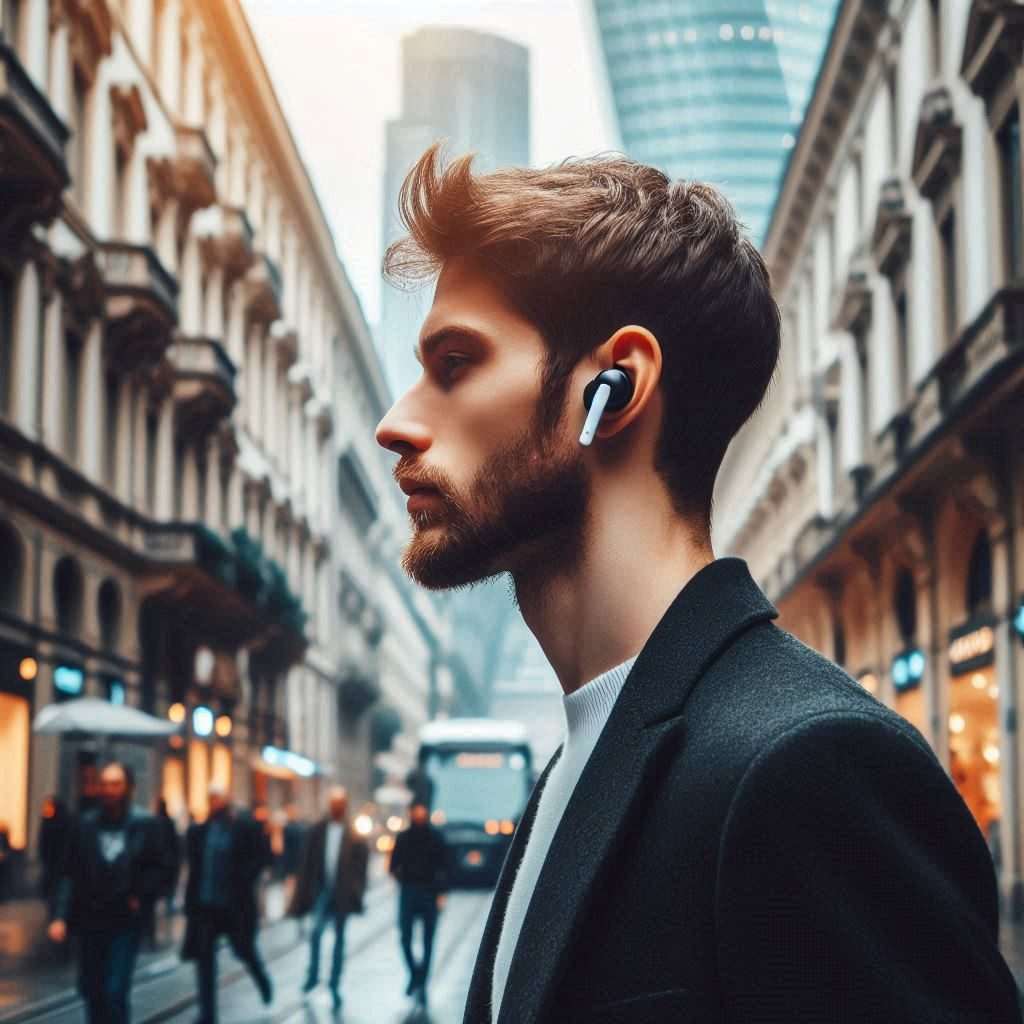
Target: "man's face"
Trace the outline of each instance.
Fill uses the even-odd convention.
[[[347,810],[347,796],[342,793],[336,793],[331,795],[329,802],[329,813],[333,821],[343,821]]]
[[[413,535],[403,557],[403,567],[415,581],[433,590],[469,585],[506,571],[516,576],[541,572],[549,575],[570,567],[578,556],[588,494],[588,474],[566,416],[560,416],[553,431],[544,431],[538,413],[545,345],[537,329],[522,317],[487,279],[458,262],[447,264],[439,279],[434,302],[419,336],[423,371],[417,383],[400,398],[377,427],[377,443],[402,455],[393,472],[406,489],[418,483],[431,489],[411,499]]]
[[[117,765],[107,766],[99,775],[99,796],[103,809],[108,812],[119,812],[125,805],[128,795],[128,782],[123,769]]]
[[[227,794],[215,791],[208,794],[208,811],[210,816],[217,815],[227,807],[228,801]]]
[[[428,819],[428,811],[426,805],[418,804],[412,807],[411,812],[411,820],[413,824],[420,826],[425,825]]]

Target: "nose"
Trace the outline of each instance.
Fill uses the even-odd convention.
[[[430,433],[423,422],[411,414],[401,400],[395,403],[377,426],[375,434],[376,441],[381,447],[400,455],[408,455],[425,451],[430,445]]]

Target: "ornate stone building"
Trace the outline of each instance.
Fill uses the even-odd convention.
[[[377,559],[364,551],[374,530],[397,532],[403,514],[372,430],[390,401],[363,317],[238,0],[2,0],[0,7],[0,715],[0,759],[5,775],[0,811],[18,848],[30,843],[43,794],[56,791],[75,801],[94,755],[91,744],[31,735],[32,715],[51,701],[89,693],[183,722],[181,734],[164,746],[117,745],[140,770],[140,802],[164,794],[176,815],[203,814],[208,780],[230,782],[238,799],[274,808],[291,799],[313,809],[323,782],[342,777],[362,799],[370,793],[371,706],[382,697],[405,704],[397,727],[413,731],[426,716],[431,660],[420,634]],[[427,628],[443,628],[441,611],[433,605]]]
[[[1020,122],[1024,91],[1024,9],[1018,2],[956,0],[849,0],[842,4],[804,125],[793,149],[764,247],[783,317],[784,337],[780,370],[765,405],[732,446],[718,484],[716,546],[745,557],[782,614],[782,624],[831,657],[918,727],[946,766],[992,846],[1008,911],[1021,913],[1022,843],[1022,765],[1018,721],[1024,674],[1024,267]]]

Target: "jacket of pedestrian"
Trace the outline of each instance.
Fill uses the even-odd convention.
[[[440,830],[427,823],[422,825],[412,825],[397,836],[389,865],[389,871],[401,885],[414,885],[437,892],[442,892],[447,888],[448,866],[448,850]]]
[[[497,1024],[652,1024],[658,1022],[827,1024],[975,1024],[1020,1021],[1015,984],[997,946],[998,902],[993,863],[975,821],[922,735],[837,667],[770,622],[777,614],[739,559],[722,558],[699,571],[677,596],[642,649],[565,810],[525,915]],[[467,1000],[466,1024],[489,1022],[494,959],[502,920],[549,766],[534,791],[507,857],[487,921]]]
[[[338,864],[334,874],[334,912],[341,915],[360,914],[364,911],[364,899],[367,879],[368,847],[364,840],[355,834],[350,822],[346,819],[338,856]],[[323,887],[325,871],[325,853],[328,819],[324,818],[310,827],[306,836],[293,894],[288,910],[289,916],[300,917],[311,911]]]
[[[64,920],[71,930],[86,931],[137,923],[141,926],[159,895],[168,867],[168,860],[152,815],[140,808],[129,805],[123,818],[124,840],[124,857],[115,871],[117,882],[116,890],[110,886],[110,874],[100,853],[101,810],[91,810],[79,816],[68,827],[53,911],[53,919]],[[132,899],[139,901],[136,909],[130,905]]]
[[[232,813],[230,820],[231,837],[228,906],[232,932],[239,936],[251,936],[259,926],[257,883],[262,871],[270,865],[272,858],[271,846],[261,823],[246,813]],[[200,889],[205,848],[209,827],[209,821],[189,826],[186,836],[186,858],[188,869],[185,897],[185,911],[188,918],[182,952],[182,959],[194,959],[197,954],[196,916],[201,910]]]

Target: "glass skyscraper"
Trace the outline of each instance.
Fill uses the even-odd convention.
[[[787,156],[794,143],[836,13],[836,0],[623,0],[594,0],[594,8],[624,148],[630,156],[663,169],[670,177],[706,180],[721,188],[732,201],[755,242],[760,243],[766,230]]]

